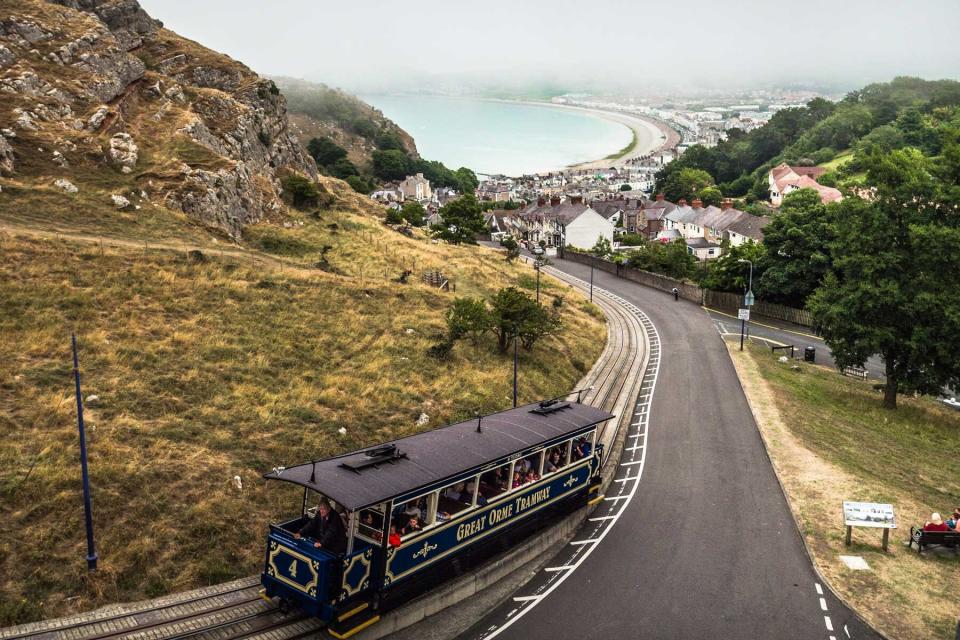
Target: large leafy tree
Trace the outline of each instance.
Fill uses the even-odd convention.
[[[538,304],[530,296],[514,287],[508,287],[498,291],[491,302],[490,315],[490,325],[498,340],[498,347],[501,353],[506,351],[515,338],[519,339],[526,349],[530,349],[539,338],[556,333],[560,329],[561,323],[558,311]]]
[[[764,230],[764,243],[767,253],[763,266],[762,275],[755,272],[755,281],[758,285],[758,290],[764,299],[803,308],[807,299],[821,283],[830,266],[830,243],[834,237],[834,228],[830,220],[827,206],[822,203],[818,193],[812,189],[802,189],[786,195],[779,212]]]
[[[440,208],[439,212],[442,222],[431,227],[433,235],[452,244],[476,244],[476,236],[485,230],[484,218],[480,205],[472,194],[467,194],[449,202]]]
[[[885,362],[886,378],[883,407],[896,408],[898,389],[912,388],[922,392],[938,392],[943,386],[960,384],[960,257],[960,234],[955,207],[944,205],[942,184],[932,175],[930,163],[918,150],[908,148],[887,154],[873,153],[862,161],[872,193],[869,198],[848,198],[837,206],[836,238],[831,242],[832,265],[808,305],[815,317],[816,328],[821,332],[839,367],[862,366],[869,356],[879,353]]]
[[[757,291],[759,279],[765,267],[766,257],[766,247],[762,244],[749,241],[741,245],[735,246],[726,245],[721,257],[712,263],[708,273],[700,284],[706,288],[722,291],[745,293],[749,284],[750,270],[749,265],[739,260],[750,260],[753,264],[753,286]]]
[[[666,199],[675,202],[682,198],[690,200],[706,188],[714,185],[714,181],[711,175],[704,170],[691,168],[684,168],[679,171],[670,173],[664,177],[662,184],[658,184],[658,189],[665,194]]]

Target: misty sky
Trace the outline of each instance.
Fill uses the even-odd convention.
[[[938,78],[960,76],[960,48],[955,31],[960,22],[960,2],[953,0],[803,0],[785,3],[766,0],[663,0],[655,3],[644,0],[496,0],[480,3],[453,0],[420,2],[269,0],[139,0],[149,13],[174,31],[237,58],[262,74],[301,77],[360,91],[475,82],[519,86],[529,82],[550,82],[576,87],[634,89],[639,93],[652,84],[714,87],[821,82],[838,83],[850,88],[902,74]]]

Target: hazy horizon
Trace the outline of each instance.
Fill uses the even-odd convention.
[[[269,4],[220,0],[140,0],[145,9],[172,30],[240,60],[261,74],[290,76],[335,85],[357,92],[439,89],[479,90],[485,88],[524,91],[531,87],[642,92],[664,89],[746,89],[765,86],[818,86],[846,89],[907,74],[933,79],[958,77],[960,49],[951,32],[960,21],[960,4],[950,0],[923,0],[909,4],[890,0],[835,2],[811,0],[789,11],[774,3],[746,0],[733,5],[697,0],[669,4],[599,0],[586,5],[565,0],[527,2],[521,6],[496,0],[476,9],[433,0],[405,5],[401,12],[381,0],[324,7],[304,0],[277,0]]]

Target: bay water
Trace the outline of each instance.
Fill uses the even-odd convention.
[[[627,126],[590,113],[534,104],[426,95],[397,95],[371,94],[360,97],[378,109],[414,137],[421,156],[431,160],[439,160],[452,170],[464,166],[485,174],[503,174],[511,176],[555,170],[577,163],[600,159],[619,151],[630,143],[633,135]]]

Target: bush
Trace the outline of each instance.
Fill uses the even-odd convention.
[[[289,197],[292,205],[297,208],[305,208],[317,205],[319,200],[320,192],[317,187],[316,183],[312,180],[299,174],[289,174],[280,180],[284,191]]]
[[[468,337],[476,344],[482,335],[491,329],[491,318],[485,302],[479,298],[464,297],[455,299],[451,305],[446,315],[446,319],[448,330],[448,336],[451,341]]]
[[[405,222],[401,211],[395,208],[389,207],[384,221],[388,224],[402,224]]]
[[[441,361],[449,360],[452,354],[454,343],[448,339],[444,339],[428,348],[427,353],[428,356]]]

